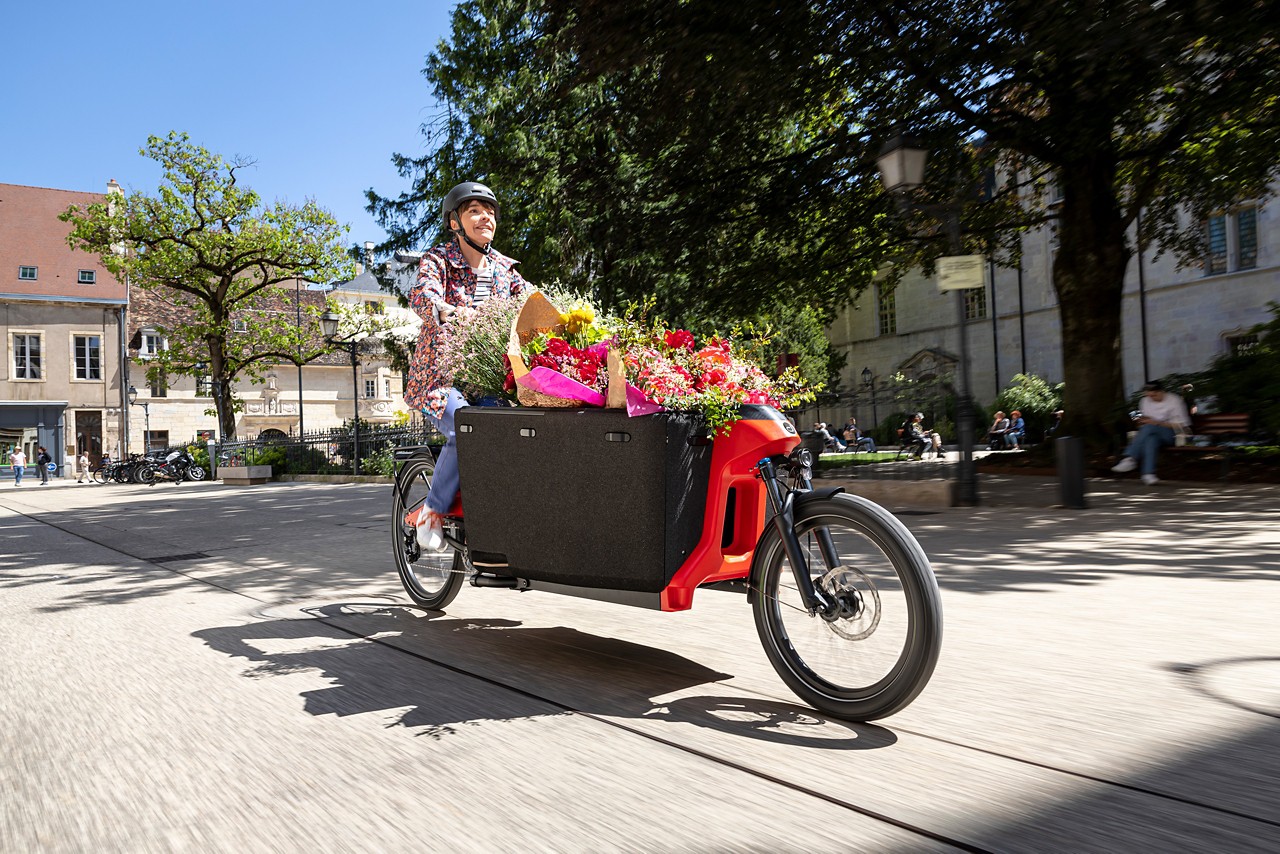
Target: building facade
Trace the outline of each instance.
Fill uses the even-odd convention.
[[[288,436],[340,427],[358,413],[362,421],[387,425],[406,418],[402,373],[394,368],[378,335],[370,335],[357,343],[354,370],[349,350],[335,350],[302,364],[282,363],[264,369],[260,381],[242,375],[232,390],[240,404],[235,439],[252,439]],[[156,352],[168,346],[163,332],[184,319],[163,293],[134,288],[131,293],[128,346],[134,403],[128,448],[138,453],[144,447],[161,448],[195,439],[218,438],[211,381],[204,377],[180,376],[151,379],[149,375]],[[312,289],[302,282],[277,287],[270,309],[302,324],[315,324],[308,312],[333,304],[346,306],[351,314],[388,318],[392,327],[380,333],[411,331],[416,338],[416,314],[399,306],[395,295],[381,291],[375,276],[363,270],[352,281]],[[253,322],[250,317],[232,324]]]
[[[21,446],[31,461],[38,446],[46,447],[59,467],[58,476],[71,472],[67,464],[82,449],[96,462],[105,454],[118,454],[125,440],[124,363],[122,358],[127,304],[126,284],[115,279],[95,256],[68,247],[69,225],[57,219],[69,206],[103,202],[108,195],[0,183],[0,465],[7,465],[9,450]],[[113,180],[107,193],[119,190]]]
[[[1275,204],[1246,203],[1204,223],[1210,253],[1200,264],[1180,267],[1175,258],[1149,247],[1133,256],[1124,285],[1122,328],[1123,375],[1126,395],[1137,390],[1146,379],[1204,370],[1215,356],[1248,347],[1255,340],[1249,330],[1270,318],[1268,303],[1280,300],[1280,227]],[[1058,248],[1052,225],[1024,235],[1022,264],[1012,269],[988,264],[986,285],[963,293],[963,322],[968,341],[972,395],[981,404],[989,404],[1016,374],[1035,374],[1055,383],[1064,378],[1059,307],[1052,282],[1052,264]],[[871,388],[881,389],[894,374],[921,381],[954,376],[960,353],[960,313],[954,292],[939,293],[936,279],[914,272],[891,288],[876,283],[840,313],[827,332],[833,347],[847,355],[840,386],[850,401],[869,397]]]

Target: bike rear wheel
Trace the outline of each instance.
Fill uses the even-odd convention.
[[[906,707],[926,687],[940,652],[942,621],[940,594],[928,560],[915,538],[896,518],[873,502],[840,493],[831,498],[807,502],[797,507],[795,529],[814,585],[843,605],[841,613],[830,618],[806,611],[780,537],[772,530],[760,542],[753,607],[757,629],[767,656],[785,683],[808,704],[835,717],[862,722],[886,717]],[[835,555],[824,555],[820,546],[823,532],[830,532]]]
[[[444,609],[458,594],[465,575],[466,565],[461,554],[451,549],[441,553],[427,552],[418,546],[415,529],[405,523],[405,515],[422,507],[429,490],[434,467],[432,459],[410,461],[401,470],[393,499],[392,526],[393,550],[399,575],[406,592],[415,603],[425,608],[436,610]]]
[[[156,467],[149,464],[142,464],[133,471],[132,478],[134,482],[145,485],[150,485],[155,483],[157,478]]]

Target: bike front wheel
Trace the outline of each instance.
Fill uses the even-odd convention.
[[[433,460],[412,460],[403,467],[397,479],[398,485],[394,495],[392,514],[392,545],[398,572],[406,592],[415,603],[425,608],[439,610],[450,604],[459,592],[465,573],[466,566],[461,554],[450,549],[442,553],[423,551],[418,544],[415,529],[404,521],[406,514],[421,509],[429,490],[434,469]]]
[[[942,618],[939,590],[927,558],[914,536],[892,514],[868,500],[839,493],[830,498],[806,502],[796,509],[795,529],[813,584],[841,606],[836,614],[810,614],[805,607],[781,539],[772,529],[759,546],[753,609],[757,629],[768,658],[784,682],[807,703],[832,716],[848,720],[867,721],[887,717],[906,707],[925,687],[935,667],[941,646]]]
[[[192,481],[201,481],[205,479],[207,475],[206,469],[194,463],[185,470],[185,478]]]

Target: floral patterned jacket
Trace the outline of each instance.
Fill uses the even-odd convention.
[[[453,241],[433,248],[422,256],[416,283],[410,292],[410,305],[423,321],[411,366],[405,400],[407,405],[419,410],[426,405],[429,391],[449,385],[451,378],[441,376],[436,367],[436,353],[442,330],[437,318],[437,307],[447,305],[457,307],[470,305],[476,289],[476,278],[457,243]],[[514,296],[521,294],[528,283],[515,268],[520,263],[493,250],[489,257],[494,266],[493,295]]]

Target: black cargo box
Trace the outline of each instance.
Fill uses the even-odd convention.
[[[510,566],[500,573],[568,586],[655,593],[665,587],[701,537],[710,472],[711,445],[700,420],[675,412],[631,418],[622,410],[467,407],[457,411],[455,420],[467,541],[472,550],[505,556]]]

